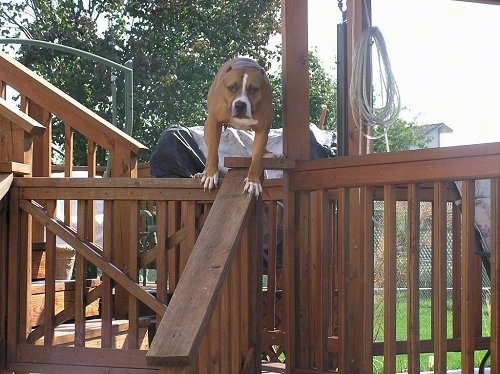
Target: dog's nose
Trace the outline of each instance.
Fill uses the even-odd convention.
[[[241,112],[245,111],[247,106],[246,102],[238,100],[238,101],[235,102],[234,106],[236,111]]]

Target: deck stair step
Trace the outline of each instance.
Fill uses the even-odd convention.
[[[94,348],[101,348],[101,341],[102,319],[86,320],[85,327],[85,347]],[[129,320],[112,320],[112,348],[120,349],[124,349],[128,348],[127,343],[127,335],[129,327]],[[70,347],[74,346],[75,336],[75,323],[68,323],[55,327],[53,345]],[[151,321],[150,317],[141,317],[139,321],[139,334],[140,348],[145,350],[149,349],[148,327]],[[44,338],[42,337],[34,343],[37,345],[44,345]]]
[[[31,288],[31,316],[32,326],[36,326],[43,323],[44,315],[43,317],[45,300],[45,281],[33,281]],[[57,280],[55,284],[55,312],[58,313],[69,306],[74,305],[75,299],[75,280]],[[99,300],[95,300],[86,307],[86,317],[97,317],[99,314]],[[88,279],[86,282],[87,289],[90,290],[100,285],[101,281],[98,279]]]

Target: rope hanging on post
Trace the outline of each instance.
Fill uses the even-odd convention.
[[[353,113],[354,119],[359,127],[361,134],[369,139],[378,139],[385,136],[387,151],[389,151],[387,132],[389,128],[399,116],[401,105],[399,91],[394,77],[392,71],[384,39],[380,30],[376,27],[369,27],[363,31],[355,46],[353,53],[353,63],[350,90],[350,101]],[[372,90],[372,84],[368,82],[369,74],[372,61],[370,59],[370,49],[373,43],[375,47],[379,64],[380,96],[381,106],[377,107],[374,106],[374,96]],[[368,134],[364,127],[370,127],[383,126],[384,130],[382,135],[374,137]]]

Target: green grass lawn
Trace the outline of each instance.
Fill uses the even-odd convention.
[[[407,340],[407,306],[406,293],[399,293],[396,306],[396,339],[402,341]],[[420,340],[426,340],[431,338],[431,315],[432,311],[430,298],[420,298]],[[383,305],[382,298],[376,299],[375,304],[374,331],[374,341],[383,341]],[[459,369],[461,364],[460,352],[447,354],[447,367],[449,370],[454,369]],[[487,308],[483,307],[483,336],[489,336],[490,328],[490,318]],[[397,355],[397,372],[406,372],[408,360],[406,355]],[[420,356],[420,368],[422,371],[429,370],[429,358],[433,353],[422,353]],[[449,301],[447,319],[447,335],[452,338],[452,322],[453,318],[451,308],[451,303]],[[374,373],[378,374],[383,372],[383,356],[374,357]],[[476,367],[478,367],[485,351],[479,351],[475,353],[475,359]]]

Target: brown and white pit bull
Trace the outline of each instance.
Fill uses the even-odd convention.
[[[261,160],[267,152],[266,147],[272,119],[272,91],[264,69],[252,59],[239,57],[226,62],[219,70],[208,92],[207,103],[208,116],[204,126],[204,136],[207,147],[207,159],[205,170],[195,176],[200,178],[205,190],[211,190],[218,185],[218,150],[223,126],[230,126],[238,130],[251,130],[255,132],[252,154],[252,159],[243,190],[251,195],[258,197],[262,191],[261,178],[263,170]]]

